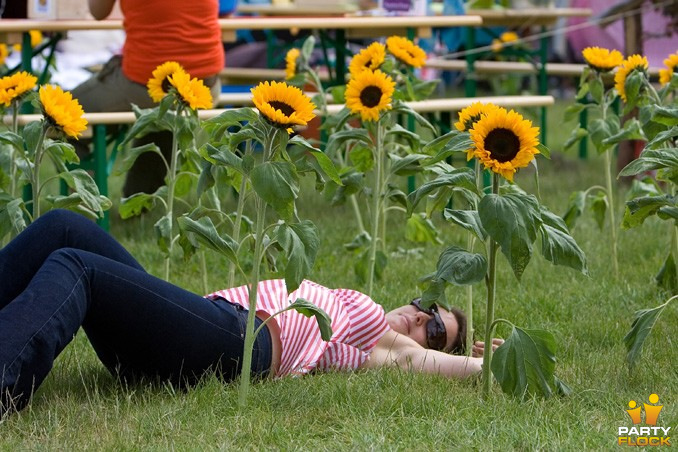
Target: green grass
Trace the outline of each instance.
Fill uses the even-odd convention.
[[[497,449],[597,450],[616,448],[617,427],[630,424],[624,409],[631,398],[642,404],[655,391],[664,405],[658,425],[676,428],[678,413],[676,326],[678,322],[676,305],[666,310],[646,344],[642,359],[632,374],[624,364],[625,350],[622,342],[635,310],[655,306],[669,297],[657,289],[653,280],[669,244],[668,224],[649,219],[640,229],[619,232],[621,276],[613,276],[607,231],[599,231],[590,217],[584,217],[572,233],[589,258],[590,278],[563,267],[555,267],[536,254],[519,283],[515,281],[504,258],[500,257],[496,314],[520,326],[547,329],[555,335],[559,345],[556,373],[574,389],[570,397],[521,402],[503,394],[496,385],[488,401],[482,399],[478,380],[458,381],[391,370],[313,375],[254,384],[247,410],[238,409],[236,385],[225,385],[213,377],[186,393],[167,386],[124,386],[107,374],[81,332],[57,361],[53,371],[27,409],[0,423],[0,450],[50,449],[165,450],[368,449],[435,450]],[[309,183],[300,203],[300,217],[314,220],[322,233],[322,247],[311,279],[330,286],[363,289],[353,275],[351,257],[343,247],[356,233],[348,206],[328,208]],[[374,298],[388,309],[404,304],[417,293],[417,278],[433,270],[442,246],[411,244],[403,240],[403,216],[392,214],[389,225],[389,264],[384,279],[377,285]],[[558,153],[552,161],[540,159],[541,196],[545,205],[562,215],[571,192],[604,181],[601,158],[582,161]],[[153,215],[124,222],[113,213],[112,231],[154,275],[162,274],[162,259],[151,238]],[[179,259],[175,261],[174,281],[187,288],[202,293],[200,269],[195,260],[183,265]],[[222,259],[209,255],[209,288],[216,290],[224,286],[228,267]],[[463,234],[437,220],[443,229],[443,242],[465,244]],[[477,326],[483,318],[484,286],[474,286]],[[516,181],[529,192],[536,193],[531,172],[523,170]],[[557,151],[568,131],[553,126],[552,150]],[[458,304],[464,303],[464,289],[449,288],[447,296]],[[622,208],[623,189],[619,192],[618,213]]]

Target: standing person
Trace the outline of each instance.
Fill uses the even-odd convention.
[[[111,373],[126,380],[157,379],[179,385],[191,385],[211,371],[228,382],[235,379],[241,372],[245,327],[249,304],[246,286],[221,291],[202,297],[146,273],[140,264],[113,238],[91,221],[75,213],[57,209],[44,214],[0,251],[0,416],[25,406],[51,369],[55,359],[82,327],[100,360]],[[270,280],[259,283],[256,326],[300,296],[329,313],[333,334],[329,342],[322,341],[316,321],[295,311],[287,311],[269,321],[256,338],[252,360],[252,375],[259,377],[281,377],[335,369],[347,370],[388,366],[416,372],[439,374],[453,378],[462,378],[481,372],[483,343],[475,343],[472,357],[452,355],[448,352],[464,352],[465,318],[462,312],[435,307],[424,310],[417,300],[387,313],[366,295],[349,289],[330,289],[306,280],[295,292],[288,293],[283,280]],[[495,348],[503,341],[496,339],[493,344]]]
[[[206,86],[211,88],[213,99],[217,99],[220,92],[219,73],[224,66],[224,56],[218,19],[219,0],[120,0],[120,7],[124,17],[123,23],[126,39],[121,54],[110,59],[98,74],[72,90],[73,97],[79,101],[85,112],[131,111],[131,105],[135,104],[142,108],[149,108],[155,105],[148,93],[146,85],[156,67],[168,61],[178,62],[191,76],[202,79]],[[138,192],[152,193],[164,183],[165,169],[159,156],[154,153],[143,153],[127,173],[123,193],[126,197]],[[135,145],[155,142],[168,158],[171,150],[171,132],[155,132],[147,135],[137,141]],[[107,19],[117,0],[88,0],[91,14],[98,20]],[[81,154],[89,152],[84,143],[74,143]]]

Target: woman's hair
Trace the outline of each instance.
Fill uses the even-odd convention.
[[[458,329],[456,337],[455,337],[449,350],[444,350],[445,352],[457,355],[464,355],[466,352],[467,319],[466,315],[460,310],[456,308],[451,308],[449,312],[453,314],[456,320],[458,325]]]

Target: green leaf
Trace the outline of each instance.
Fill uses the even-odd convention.
[[[188,233],[193,234],[198,241],[202,244],[226,257],[232,262],[237,264],[238,260],[236,256],[236,252],[238,245],[232,238],[226,235],[222,236],[219,234],[210,217],[204,216],[196,221],[186,215],[177,218],[177,224],[182,231]]]
[[[169,255],[170,245],[173,239],[171,235],[172,223],[172,219],[168,216],[164,214],[154,225],[154,229],[156,237],[157,243],[160,249],[164,254]]]
[[[640,357],[644,343],[659,317],[669,302],[665,303],[652,309],[643,309],[635,312],[633,322],[631,328],[624,337],[623,341],[627,349],[627,354],[626,359],[627,363],[631,369],[636,365]]]
[[[429,158],[429,156],[424,154],[417,154],[415,153],[406,155],[405,157],[401,157],[394,153],[389,153],[388,156],[391,161],[390,173],[402,176],[407,176],[421,172],[421,167],[417,164]]]
[[[407,219],[405,233],[405,238],[411,242],[420,243],[440,243],[438,237],[438,233],[433,223],[422,213],[417,214],[415,213]]]
[[[564,121],[568,122],[576,118],[578,118],[579,114],[587,108],[586,104],[576,102],[575,104],[569,105],[566,109],[564,113]]]
[[[478,191],[475,184],[475,172],[470,168],[465,167],[463,168],[454,169],[449,172],[441,174],[434,180],[424,183],[417,189],[408,195],[408,214],[410,214],[423,198],[432,192],[441,188],[449,188],[460,187],[474,192]]]
[[[604,144],[615,144],[619,143],[623,141],[632,140],[646,140],[645,134],[643,133],[640,122],[636,118],[632,118],[624,124],[624,126],[620,129],[618,133],[609,137],[604,140]]]
[[[22,137],[12,132],[6,131],[1,133],[0,134],[0,143],[5,143],[13,147],[23,153],[24,151],[24,141]]]
[[[627,229],[641,225],[647,217],[656,214],[659,209],[664,206],[672,206],[674,203],[669,195],[665,195],[661,196],[648,196],[634,199],[626,203],[627,206],[622,223],[622,228]]]
[[[51,154],[53,158],[58,159],[63,162],[70,163],[79,163],[80,159],[78,157],[72,144],[59,141],[50,140],[45,143],[45,151]]]
[[[588,130],[581,128],[575,128],[569,137],[563,145],[563,149],[569,149],[573,145],[578,142],[582,139],[588,136]]]
[[[540,206],[542,223],[540,227],[541,239],[541,252],[544,257],[555,265],[561,265],[569,267],[582,273],[587,275],[588,273],[586,258],[584,253],[573,238],[570,235],[565,223],[561,218],[549,211],[544,206]]]
[[[492,239],[500,245],[502,253],[506,256],[517,279],[520,280],[523,272],[530,260],[532,253],[532,244],[536,239],[541,221],[538,202],[534,196],[516,193],[511,193],[504,195],[489,194],[483,197],[478,205],[478,212],[484,228]]]
[[[337,152],[341,152],[342,147],[347,143],[352,141],[362,143],[368,146],[373,145],[366,129],[351,129],[341,131],[331,134],[328,140],[326,148],[326,153],[332,155]]]
[[[445,209],[443,214],[445,219],[452,222],[461,227],[471,232],[482,241],[485,242],[487,237],[487,233],[484,229],[478,213],[476,210],[459,210]]]
[[[0,193],[1,197],[6,199],[0,199],[0,238],[5,237],[8,233],[17,234],[25,229],[27,226],[24,216],[24,210],[23,212],[24,202],[22,198],[11,199],[8,194]]]
[[[386,139],[394,138],[394,142],[398,138],[405,140],[409,146],[409,152],[417,152],[421,146],[421,140],[418,134],[407,129],[396,123],[393,127],[388,130],[385,135]]]
[[[577,220],[581,215],[585,207],[586,203],[586,193],[583,191],[578,191],[571,194],[570,196],[568,208],[566,212],[563,216],[563,219],[569,230],[575,226]]]
[[[304,222],[291,224],[283,223],[276,227],[275,232],[275,236],[278,242],[284,251],[287,258],[287,264],[285,268],[285,280],[288,290],[292,291],[298,288],[304,278],[310,275],[320,243],[317,227],[309,220],[302,221]]]
[[[595,77],[589,81],[589,91],[593,99],[598,105],[602,105],[603,102],[604,88],[602,81],[599,77]]]
[[[163,156],[158,146],[154,143],[148,143],[141,146],[125,149],[117,160],[117,168],[114,172],[115,175],[121,175],[126,174],[140,155],[146,152],[153,152],[161,156]]]
[[[614,144],[609,144],[605,142],[606,139],[613,136],[619,132],[619,125],[616,116],[610,115],[605,119],[599,118],[595,119],[589,123],[589,132],[591,139],[599,154],[601,154],[611,148]]]
[[[456,152],[464,152],[474,147],[473,143],[468,132],[461,132],[454,130],[436,138],[429,142],[422,148],[421,153],[431,155],[433,156],[427,164],[431,164],[445,159]]]
[[[640,92],[646,78],[644,71],[634,70],[626,77],[624,85],[624,89],[626,96],[626,103],[631,106],[637,105]]]
[[[301,50],[301,54],[306,62],[310,61],[311,55],[315,47],[316,41],[315,43],[315,38],[313,35],[309,35],[304,41]]]
[[[412,109],[409,105],[401,102],[396,102],[393,106],[392,112],[406,114],[413,117],[421,126],[429,130],[434,134],[437,132],[434,126],[420,114]]]
[[[619,174],[619,176],[632,176],[647,171],[667,168],[674,169],[678,169],[678,152],[676,152],[676,148],[663,148],[661,149],[647,149],[643,151],[639,157],[627,165]]]
[[[142,110],[135,106],[134,105],[133,109],[137,118],[128,131],[120,146],[124,146],[133,139],[138,136],[140,136],[145,129],[160,123],[158,109],[148,109]]]
[[[122,199],[119,209],[119,214],[122,219],[127,219],[141,214],[145,210],[151,211],[155,206],[160,197],[154,194],[136,193],[130,197]]]
[[[663,106],[657,106],[654,108],[653,121],[672,127],[678,125],[678,107],[674,106],[675,104],[671,105]]]
[[[370,147],[358,145],[351,148],[348,156],[351,162],[355,168],[359,171],[364,173],[370,171],[374,166],[374,158],[373,153]]]
[[[340,185],[342,184],[337,168],[331,160],[325,153],[309,144],[305,139],[298,135],[289,140],[289,144],[300,146],[310,154],[317,162],[324,174],[328,176],[331,180]]]
[[[360,283],[362,284],[366,283],[369,277],[369,249],[366,249],[359,254],[354,266],[355,273]],[[375,280],[381,280],[385,268],[387,264],[387,256],[382,251],[378,250],[375,257]]]
[[[370,236],[366,231],[362,231],[349,243],[343,245],[348,251],[362,250],[368,247],[371,240]]]
[[[88,172],[82,169],[76,169],[69,172],[59,174],[60,178],[66,181],[67,185],[78,193],[84,205],[94,211],[103,214],[106,206],[110,206],[110,201],[104,197],[103,202],[97,185]]]
[[[321,337],[324,341],[329,342],[333,333],[331,326],[331,319],[327,313],[323,310],[309,301],[302,298],[297,298],[289,307],[306,316],[307,317],[315,316],[319,329],[320,329]]]
[[[608,198],[605,192],[600,191],[595,195],[589,196],[589,202],[591,211],[600,231],[602,231],[604,227],[605,219],[608,206]],[[616,223],[613,227],[617,227]]]
[[[294,165],[288,162],[277,161],[275,162],[265,162],[253,168],[251,174],[251,182],[254,190],[263,200],[274,208],[284,220],[288,220],[292,218],[294,211],[294,202],[298,195],[299,191],[299,183],[297,174]]]
[[[470,285],[482,281],[486,277],[487,271],[487,261],[484,255],[475,253],[471,253],[461,248],[454,246],[450,246],[441,253],[438,260],[437,268],[434,279],[443,280],[449,283],[457,285]]]
[[[658,285],[671,293],[676,293],[678,286],[678,271],[674,257],[672,252],[670,250],[659,272],[655,277]]]
[[[35,121],[26,125],[23,129],[22,133],[24,140],[26,150],[28,155],[32,158],[35,154],[36,149],[41,135],[43,131],[43,121]]]
[[[541,143],[539,143],[536,147],[540,154],[541,155],[545,158],[550,159],[551,153],[550,149]],[[536,160],[531,160],[534,161]]]
[[[675,219],[678,223],[678,206],[674,205],[675,206],[666,206],[660,207],[658,211],[657,210],[657,215],[660,219],[664,220]],[[674,203],[676,200],[674,197]]]
[[[243,168],[242,159],[233,152],[231,150],[228,146],[221,146],[219,149],[209,143],[201,149],[201,154],[206,160],[215,165],[226,166],[224,167],[232,168],[240,173],[247,174]]]
[[[575,97],[576,100],[581,100],[585,98],[588,94],[590,90],[588,81],[583,83],[580,83],[580,85]]]
[[[531,395],[540,395],[548,398],[553,394],[556,344],[554,337],[548,331],[514,327],[510,336],[494,353],[491,362],[491,370],[504,392],[523,399]]]
[[[653,149],[664,144],[664,143],[677,137],[678,137],[678,127],[674,125],[671,129],[665,130],[659,133],[650,141],[646,145],[646,149]]]

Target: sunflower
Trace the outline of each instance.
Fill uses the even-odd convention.
[[[297,61],[300,56],[300,52],[298,48],[292,48],[287,52],[285,60],[286,62],[286,79],[291,79],[296,75],[297,71]]]
[[[470,130],[481,117],[501,108],[491,103],[474,102],[470,105],[459,112],[459,120],[455,124],[455,128],[461,132]],[[474,155],[474,149],[472,148],[467,150],[467,160],[471,160]]]
[[[31,44],[31,47],[35,48],[36,47],[42,42],[43,38],[42,32],[38,30],[30,30],[29,32]]]
[[[0,80],[0,104],[4,104],[8,108],[12,101],[20,98],[31,90],[36,86],[37,78],[31,74],[22,71],[9,76],[2,77]]]
[[[511,182],[515,173],[518,168],[526,167],[539,152],[537,148],[539,142],[537,137],[540,129],[532,126],[532,122],[524,119],[520,114],[512,110],[508,111],[503,108],[498,107],[484,115],[478,120],[470,131],[470,135],[475,147],[475,156],[483,163],[485,168],[500,174]]]
[[[5,61],[9,54],[9,50],[6,44],[4,43],[0,43],[0,65],[4,65]]]
[[[391,108],[390,102],[394,91],[395,83],[391,78],[380,70],[370,71],[365,70],[357,74],[348,83],[345,91],[346,105],[353,113],[359,114],[364,121],[377,121],[381,111]]]
[[[385,55],[386,49],[384,45],[378,42],[374,42],[367,47],[363,49],[351,59],[349,66],[349,73],[354,77],[359,73],[365,70],[377,70],[385,60]]]
[[[582,55],[588,65],[593,69],[599,72],[607,72],[622,64],[624,59],[622,53],[616,50],[611,51],[607,49],[598,47],[588,47],[582,50]]]
[[[39,91],[39,96],[43,114],[48,124],[53,127],[64,132],[68,137],[77,138],[86,129],[87,121],[82,117],[84,113],[82,107],[76,99],[73,99],[71,93],[63,91],[60,87],[53,85],[43,85]]]
[[[168,78],[176,72],[185,72],[182,66],[178,62],[169,61],[171,62],[166,62],[160,65],[153,71],[152,76],[147,83],[148,93],[154,102],[160,102],[168,93],[171,87],[170,79]]]
[[[623,101],[626,102],[625,82],[628,76],[632,71],[637,70],[646,71],[649,65],[647,58],[643,56],[635,54],[630,56],[622,62],[621,66],[618,68],[614,78],[615,83],[615,87]]]
[[[211,108],[213,104],[212,96],[209,88],[205,86],[202,80],[195,78],[191,78],[189,74],[182,70],[180,70],[167,77],[171,85],[176,88],[178,95],[182,102],[194,110]]]
[[[673,75],[676,71],[676,67],[678,67],[678,52],[671,54],[668,58],[663,61],[666,68],[659,71],[659,80],[661,85],[663,86],[669,83],[672,79]]]
[[[425,51],[408,39],[400,36],[392,36],[387,39],[386,44],[388,51],[398,59],[411,66],[417,68],[421,67],[425,62],[427,57]]]
[[[503,48],[503,43],[498,39],[493,39],[490,46],[493,53],[499,53]]]
[[[313,112],[315,106],[308,97],[297,87],[290,86],[283,82],[262,82],[251,90],[253,97],[253,103],[262,115],[271,123],[277,127],[286,128],[297,125],[307,125],[308,122],[316,116]]]

